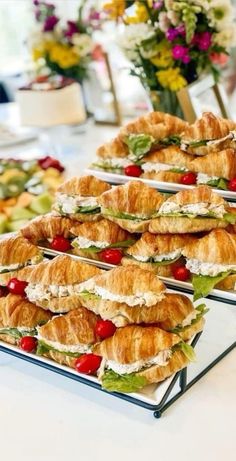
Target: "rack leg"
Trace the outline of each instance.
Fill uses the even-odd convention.
[[[153,414],[156,419],[160,419],[162,415],[162,412],[159,410],[158,410],[153,413]]]
[[[184,392],[186,388],[187,382],[187,368],[185,368],[181,371],[180,376],[180,388],[182,392]]]

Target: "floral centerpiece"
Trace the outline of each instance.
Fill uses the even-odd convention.
[[[119,38],[119,43],[128,58],[133,64],[132,74],[139,77],[145,88],[149,91],[154,109],[161,110],[181,116],[176,94],[179,90],[198,79],[204,72],[211,72],[216,80],[219,78],[221,66],[227,62],[230,48],[236,41],[236,27],[233,21],[233,8],[230,0],[153,0],[137,1],[113,0],[103,6],[108,18],[123,22],[124,26],[123,32]]]
[[[75,21],[69,20],[64,25],[62,20],[56,13],[56,9],[53,4],[38,0],[34,0],[35,16],[37,26],[29,41],[29,45],[31,49],[33,58],[37,63],[40,70],[46,68],[49,73],[58,74],[67,77],[73,78],[80,82],[87,76],[88,65],[92,58],[92,54],[95,46],[91,37],[92,25],[88,18],[86,22],[83,18],[83,10],[85,2],[82,2],[78,12],[78,16]]]

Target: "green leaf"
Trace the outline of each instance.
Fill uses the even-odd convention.
[[[75,352],[77,353],[67,352],[61,351],[47,344],[43,341],[39,340],[38,343],[37,349],[36,351],[37,355],[43,355],[48,352],[51,351],[52,351],[66,355],[72,357],[80,357],[81,355],[81,353]]]
[[[127,254],[126,257],[133,260],[138,261],[141,263],[150,263],[158,267],[161,266],[165,266],[173,263],[177,261],[180,257],[181,256],[174,258],[176,259],[166,260],[158,261],[154,261],[153,257],[151,257],[146,261],[140,261],[138,260],[133,256]]]
[[[205,304],[202,304],[195,308],[197,309],[194,310],[198,311],[197,315],[196,315],[195,319],[192,320],[190,325],[184,326],[183,326],[180,324],[173,328],[174,329],[168,330],[172,333],[178,334],[185,331],[187,329],[191,326],[197,323],[209,310],[206,306]]]
[[[146,377],[140,376],[134,373],[121,375],[116,373],[112,370],[106,370],[102,378],[102,387],[110,392],[122,392],[129,393],[136,392],[143,388],[147,383]]]
[[[98,295],[95,295],[95,294],[85,290],[81,292],[78,294],[84,298],[96,300],[100,300],[102,298]]]
[[[194,141],[189,143],[189,147],[193,147],[194,148],[204,146],[208,145],[207,144],[208,140],[201,140],[197,141]]]
[[[185,355],[188,359],[188,360],[192,362],[196,361],[196,354],[192,346],[184,342],[181,342],[174,346],[175,351],[176,350],[181,350]],[[173,351],[173,348],[172,349]]]
[[[225,215],[224,213],[223,220],[229,223],[230,224],[235,224],[236,222],[236,213],[226,213]]]
[[[99,213],[100,211],[100,207],[96,206],[85,206],[87,207],[83,206],[85,207],[78,207],[76,211],[78,213],[82,213],[87,214],[85,213],[92,214]]]
[[[134,155],[137,159],[139,159],[143,158],[145,154],[149,152],[154,142],[154,138],[152,136],[145,134],[131,134],[124,139],[125,144],[127,145],[129,149],[129,153]]]
[[[104,249],[115,248],[127,248],[134,244],[135,242],[135,240],[130,239],[128,240],[122,241],[109,245],[104,248],[100,248],[95,246],[91,246],[86,248],[81,248],[80,249],[79,244],[76,241],[72,242],[72,246],[75,248],[79,248],[81,251],[98,253],[104,250]]]
[[[181,142],[181,140],[179,136],[177,135],[172,135],[174,136],[170,136],[165,138],[160,141],[160,144],[164,146],[174,145],[179,146],[180,146]]]
[[[123,171],[123,167],[118,165],[111,165],[108,161],[106,162],[96,162],[91,164],[91,167],[98,168],[107,171],[109,171],[117,173],[122,173]]]
[[[15,338],[15,339],[19,339],[25,336],[35,336],[37,333],[36,329],[26,330],[19,331],[17,328],[0,328],[0,334],[4,334],[9,335]]]
[[[123,212],[115,211],[107,208],[103,210],[103,215],[106,216],[111,216],[115,217],[119,219],[126,219],[133,220],[138,222],[141,221],[145,221],[152,218],[150,217],[141,218],[134,215]]]
[[[200,298],[205,297],[209,294],[216,284],[225,279],[230,273],[229,271],[222,273],[214,277],[208,276],[198,275],[194,274],[192,278],[192,283],[194,290],[194,301]]]
[[[218,179],[208,181],[207,184],[208,185],[213,187],[217,187],[218,189],[227,190],[228,190],[228,181],[222,178],[218,178]]]

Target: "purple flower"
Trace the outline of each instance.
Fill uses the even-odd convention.
[[[44,32],[52,31],[58,22],[59,20],[59,18],[54,15],[50,16],[48,16],[45,21],[44,23],[44,27],[43,28]]]
[[[184,64],[188,64],[189,63],[191,59],[189,55],[187,54],[182,57],[182,61]]]
[[[38,6],[40,2],[38,1],[40,0],[33,0],[33,4],[36,6]]]
[[[166,33],[166,37],[168,41],[172,41],[176,39],[178,36],[179,35],[177,29],[175,28],[169,28]]]
[[[163,5],[163,0],[160,0],[153,3],[153,8],[156,9],[160,9]]]
[[[87,18],[91,21],[99,21],[100,19],[100,15],[99,11],[96,11],[95,8],[91,8],[89,14],[89,18]]]
[[[65,36],[69,38],[71,38],[74,34],[79,32],[78,26],[77,26],[76,22],[68,20],[67,23],[67,28],[65,32],[64,33]]]
[[[188,48],[182,45],[175,45],[172,49],[172,55],[174,59],[178,59],[182,60],[182,59],[188,52]]]
[[[176,27],[176,31],[178,32],[178,35],[183,36],[185,36],[186,32],[185,33],[185,28],[184,24],[179,25],[181,26]]]
[[[192,40],[192,44],[196,45],[201,51],[207,51],[211,45],[212,41],[212,37],[210,32],[208,31],[204,32],[195,34]]]

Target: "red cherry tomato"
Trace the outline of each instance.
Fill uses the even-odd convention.
[[[140,166],[136,165],[132,164],[134,165],[128,165],[128,166],[124,168],[125,175],[135,177],[139,177],[143,172],[142,168]]]
[[[80,356],[75,362],[75,367],[78,372],[86,374],[92,374],[96,372],[100,366],[102,359],[103,358],[94,354],[90,353],[91,354],[85,354]]]
[[[99,255],[102,261],[111,264],[116,265],[120,264],[121,260],[123,256],[122,251],[118,249],[111,249],[107,248],[109,249],[105,249],[99,253]]]
[[[64,252],[65,252],[72,248],[71,247],[70,241],[62,236],[59,236],[59,235],[55,237],[54,238],[51,243],[50,246],[51,249]]]
[[[28,283],[23,281],[21,281],[16,278],[11,278],[13,279],[10,279],[7,285],[7,287],[10,292],[10,293],[18,295],[25,296],[25,288],[27,287]]]
[[[59,170],[57,171],[62,172],[64,171],[64,167],[63,166],[58,160],[53,158],[54,157],[47,156],[43,158],[38,160],[38,163],[41,168],[45,170],[49,168],[53,168]]]
[[[181,267],[177,267],[173,268],[172,272],[175,279],[181,281],[185,281],[189,279],[190,277],[190,271],[184,266],[179,266]]]
[[[35,350],[37,345],[37,339],[31,336],[25,336],[20,339],[20,343],[19,344],[22,350],[24,350],[26,352],[31,352]]]
[[[7,296],[8,292],[8,291],[7,287],[0,286],[0,298],[3,297]]]
[[[236,177],[232,179],[229,181],[228,189],[231,191],[232,191],[236,192]]]
[[[181,184],[187,185],[191,185],[196,184],[197,180],[197,175],[195,173],[189,172],[187,173],[182,175],[181,180],[180,179]]]
[[[110,320],[98,320],[95,326],[95,331],[97,335],[98,336],[103,339],[107,338],[113,335],[115,332],[117,328],[116,327]]]

